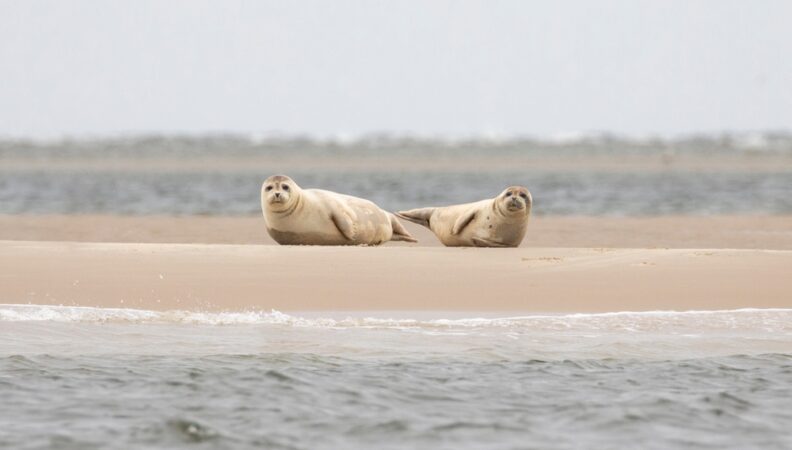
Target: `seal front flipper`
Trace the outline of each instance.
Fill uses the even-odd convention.
[[[487,239],[477,237],[473,237],[472,240],[476,247],[496,247],[500,248],[509,247],[515,247],[498,242]]]
[[[451,234],[454,235],[458,235],[475,217],[478,210],[474,208],[471,208],[460,216],[455,222],[452,229]]]
[[[410,242],[414,243],[418,241],[409,234],[409,233],[393,214],[387,213],[389,217],[392,228],[392,235],[391,240],[396,241],[403,241]]]
[[[333,213],[330,218],[333,222],[338,230],[347,240],[352,241],[355,239],[356,233],[355,224],[347,214],[343,213]]]
[[[436,208],[431,207],[427,207],[405,211],[400,211],[396,213],[398,217],[423,226],[430,228],[430,219]]]

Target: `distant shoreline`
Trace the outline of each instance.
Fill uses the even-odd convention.
[[[634,172],[693,171],[699,172],[784,173],[792,172],[792,154],[758,154],[736,155],[672,155],[668,154],[583,156],[575,155],[542,156],[524,155],[512,155],[501,157],[497,155],[427,155],[423,156],[385,155],[342,155],[230,156],[192,156],[187,159],[167,156],[117,157],[111,158],[49,155],[45,157],[23,157],[17,156],[1,158],[2,166],[1,172],[52,171],[107,172],[204,172],[229,171],[294,172],[317,171],[406,171],[456,172],[461,171],[494,172],[519,169],[537,171],[579,172],[584,171]]]

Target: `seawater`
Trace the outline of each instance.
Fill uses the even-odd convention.
[[[508,448],[790,448],[792,416],[792,309],[549,315],[506,315],[436,312],[316,313],[156,311],[0,304],[0,447],[26,448]]]
[[[436,173],[417,170],[408,172],[374,171],[290,172],[291,176],[303,187],[327,189],[369,199],[389,211],[476,201],[495,196],[509,185],[526,185],[534,196],[534,214],[559,215],[600,215],[623,216],[735,214],[792,214],[792,172],[766,173],[641,173],[513,171]],[[271,174],[245,171],[209,173],[129,172],[104,173],[75,171],[7,172],[0,177],[0,214],[62,214],[255,215],[260,214],[260,189],[262,181]]]
[[[389,210],[469,202],[493,197],[509,185],[525,185],[532,191],[536,215],[609,215],[614,216],[744,214],[792,214],[792,136],[766,134],[744,139],[722,137],[640,141],[608,138],[583,138],[567,142],[542,142],[523,139],[500,141],[387,138],[350,141],[320,141],[308,139],[255,139],[231,136],[187,137],[172,136],[60,141],[49,143],[0,140],[0,214],[259,215],[259,194],[262,180],[288,166],[288,173],[304,188],[322,188],[366,198]],[[617,162],[631,158],[655,162],[678,156],[693,157],[714,163],[723,157],[738,161],[718,170],[665,169],[648,171],[628,166],[616,170],[576,164],[593,157]],[[759,170],[742,167],[754,159],[771,157],[776,162]],[[533,165],[530,158],[563,161],[544,168]],[[178,166],[193,161],[204,161],[202,168]],[[144,169],[132,167],[129,161],[149,161]],[[410,162],[406,165],[388,166],[394,158]],[[22,161],[21,167],[5,169],[13,161]],[[323,158],[331,164],[305,162]],[[469,161],[461,166],[449,163],[456,160]],[[243,162],[264,159],[251,167]],[[363,167],[350,167],[362,160]]]

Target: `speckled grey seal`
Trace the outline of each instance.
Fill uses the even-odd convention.
[[[430,207],[397,212],[399,217],[427,227],[432,230],[442,243],[447,246],[510,247],[517,247],[522,241],[526,233],[532,205],[532,197],[527,188],[520,186],[511,186],[493,199],[482,200],[477,202],[443,207]]]
[[[404,228],[394,215],[381,209],[371,201],[330,191],[315,189],[302,189],[288,176],[276,175],[270,177],[263,183],[261,193],[261,204],[269,235],[278,243],[284,245],[377,245],[390,240],[398,241],[417,242]]]

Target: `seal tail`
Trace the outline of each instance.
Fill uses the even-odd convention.
[[[400,211],[396,213],[398,217],[423,226],[429,228],[429,223],[431,216],[435,209],[436,208],[429,207],[425,208],[414,209],[407,211]]]
[[[415,240],[398,220],[395,215],[389,213],[390,220],[393,232],[392,235],[391,240],[396,241],[403,241],[415,243],[419,241]]]

